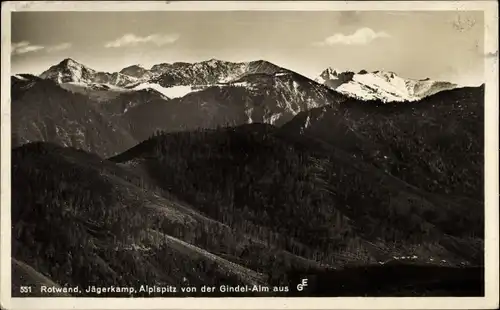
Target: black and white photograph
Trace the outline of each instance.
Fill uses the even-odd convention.
[[[374,297],[450,297],[460,306],[459,298],[489,299],[488,305],[498,305],[498,291],[492,295],[491,288],[498,288],[498,271],[490,265],[498,259],[498,244],[492,246],[487,237],[498,239],[498,84],[487,80],[498,73],[498,30],[487,13],[498,6],[492,2],[441,2],[441,9],[401,9],[396,0],[379,9],[364,9],[361,3],[337,2],[340,9],[300,9],[296,2],[254,3],[246,10],[242,2],[161,2],[127,3],[136,10],[96,1],[79,8],[76,1],[29,9],[32,4],[10,3],[7,46],[2,28],[2,273],[9,274],[7,285],[2,275],[2,300],[38,300],[28,308],[46,307],[44,300],[72,299],[93,298],[113,299],[127,307],[137,298],[150,298],[169,307],[169,300],[203,300],[209,303],[231,298],[233,308],[258,299],[286,300],[276,305],[292,308],[304,299],[330,298],[329,307],[337,307],[331,298]],[[315,6],[337,4],[326,1]]]

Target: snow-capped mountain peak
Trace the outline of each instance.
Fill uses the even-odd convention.
[[[219,60],[215,58],[212,58],[206,61],[203,62],[205,63],[212,66],[212,65],[216,65],[223,62],[224,61]]]
[[[345,79],[345,76],[348,76],[353,73],[349,71],[344,71],[330,67],[329,67],[323,71],[315,81],[321,84],[323,84],[327,81],[333,80],[344,79]]]
[[[372,74],[386,78],[386,79],[395,78],[396,74],[397,73],[390,71],[386,71],[379,70],[372,72]]]
[[[60,62],[59,65],[70,67],[84,67],[84,65],[78,62],[71,58],[66,58]]]
[[[341,71],[337,69],[335,69],[331,67],[329,67],[322,72],[320,76],[326,80],[329,79],[336,78]]]
[[[77,84],[90,86],[96,84],[109,84],[115,86],[123,86],[137,81],[137,78],[117,72],[112,73],[104,72],[100,72],[90,68],[70,58],[66,58],[56,65],[52,66],[38,77],[45,79],[49,79],[54,81],[59,84]]]
[[[455,84],[427,79],[420,80],[400,77],[395,72],[378,70],[378,71],[369,72],[365,70],[361,70],[357,73],[349,71],[340,72],[331,68],[326,68],[315,81],[348,96],[363,100],[380,100],[384,102],[411,101],[419,100],[423,98],[443,90],[451,89],[457,87]]]
[[[56,65],[52,66],[47,70],[40,75],[41,78],[54,80],[58,83],[66,83],[71,82],[84,83],[89,82],[92,78],[96,71],[87,67],[80,63],[70,58],[66,58]]]

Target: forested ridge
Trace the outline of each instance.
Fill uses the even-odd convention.
[[[369,164],[351,157],[344,151],[319,144],[314,144],[298,136],[288,135],[270,125],[254,124],[235,127],[165,134],[160,134],[125,153],[111,159],[118,162],[139,161],[142,168],[165,190],[174,193],[207,215],[231,226],[244,227],[248,223],[262,227],[263,231],[273,231],[265,239],[281,242],[292,252],[308,258],[335,265],[338,261],[333,253],[346,252],[365,262],[375,262],[379,259],[388,259],[395,253],[407,251],[422,251],[425,257],[428,247],[443,247],[443,254],[449,250],[443,244],[460,242],[477,246],[481,245],[482,223],[480,213],[464,219],[469,207],[458,201],[417,189]]]
[[[384,103],[377,101],[360,102],[355,100],[349,100],[340,105],[332,105],[303,112],[283,127],[284,131],[299,132],[326,142],[343,149],[363,160],[369,162],[407,182],[429,192],[452,196],[459,196],[479,201],[483,200],[484,148],[484,85],[477,87],[465,87],[438,93],[416,102]]]

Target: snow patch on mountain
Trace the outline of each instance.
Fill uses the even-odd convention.
[[[229,83],[229,85],[237,87],[241,87],[245,88],[249,90],[256,90],[258,89],[256,85],[253,83],[246,81],[241,81],[243,82],[239,82]],[[221,85],[219,86],[223,86],[225,85]]]
[[[311,124],[310,119],[310,115],[308,115],[306,119],[306,121],[304,125],[304,128],[309,128],[310,124]]]
[[[126,89],[109,84],[89,83],[91,84],[80,82],[67,82],[65,83],[59,83],[59,86],[64,89],[71,92],[85,95],[92,99],[97,101],[102,102],[113,99],[123,93],[127,91]]]
[[[20,80],[24,81],[28,81],[28,79],[20,75],[14,75],[14,77]]]
[[[245,102],[245,114],[247,117],[247,123],[249,124],[253,123],[252,115],[253,111],[253,107],[249,107],[251,106],[247,103],[249,102]]]
[[[264,123],[271,124],[271,125],[275,125],[276,121],[281,117],[283,113],[275,113],[265,116],[264,117]]]
[[[230,83],[230,82],[235,80],[242,76],[244,70],[241,66],[241,68],[236,70],[232,72],[228,72],[227,74],[222,76],[218,79],[218,83]]]
[[[192,92],[198,91],[201,89],[195,88],[192,86],[180,86],[164,87],[158,84],[152,83],[142,83],[144,84],[140,84],[133,88],[133,90],[152,89],[159,92],[160,93],[169,98],[178,98],[183,97],[188,94]]]
[[[18,90],[26,90],[34,86],[37,81],[37,77],[27,74],[16,74],[18,75],[13,75],[11,78],[12,87]]]
[[[297,93],[299,92],[299,84],[295,81],[292,82],[294,92]]]

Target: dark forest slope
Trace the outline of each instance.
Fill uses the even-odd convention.
[[[98,154],[105,157],[119,153],[133,146],[136,142],[129,133],[107,114],[102,111],[98,104],[81,94],[73,93],[62,88],[52,81],[31,77],[30,81],[27,76],[25,81],[13,78],[12,85],[11,123],[12,129],[12,143],[14,147],[30,142],[43,141],[54,143],[63,146],[74,147]]]
[[[459,264],[466,261],[480,265],[482,254],[482,219],[481,204],[473,201],[449,198],[444,195],[432,194],[411,185],[370,164],[355,158],[349,153],[318,142],[314,143],[298,135],[290,135],[270,125],[253,124],[234,128],[165,134],[150,139],[111,160],[128,164],[149,175],[164,189],[176,194],[205,214],[231,226],[244,228],[248,223],[262,227],[262,234],[295,254],[331,265],[341,265],[344,260],[338,258],[345,255],[349,262],[368,263],[411,254],[426,260],[432,257]]]
[[[346,151],[361,159],[374,165],[413,185],[430,192],[456,196],[463,196],[478,201],[483,201],[484,149],[484,86],[475,88],[471,87],[444,91],[416,102],[386,104],[379,102],[363,102],[352,100],[339,105],[330,105],[326,107],[314,109],[301,113],[282,128],[287,132],[300,133],[308,137],[320,139]]]
[[[259,273],[207,252],[222,246],[235,247],[231,250],[237,251],[240,243],[236,241],[229,243],[234,234],[229,227],[207,218],[184,204],[157,194],[151,189],[145,187],[146,180],[112,163],[101,160],[98,156],[45,143],[33,143],[13,150],[13,173],[12,220],[13,228],[12,257],[47,278],[62,286],[88,285],[105,286],[130,286],[140,284],[170,284],[215,285],[221,282],[251,284],[264,282],[266,277]],[[15,268],[13,278],[20,277],[26,269]],[[192,245],[196,241],[206,249]]]

